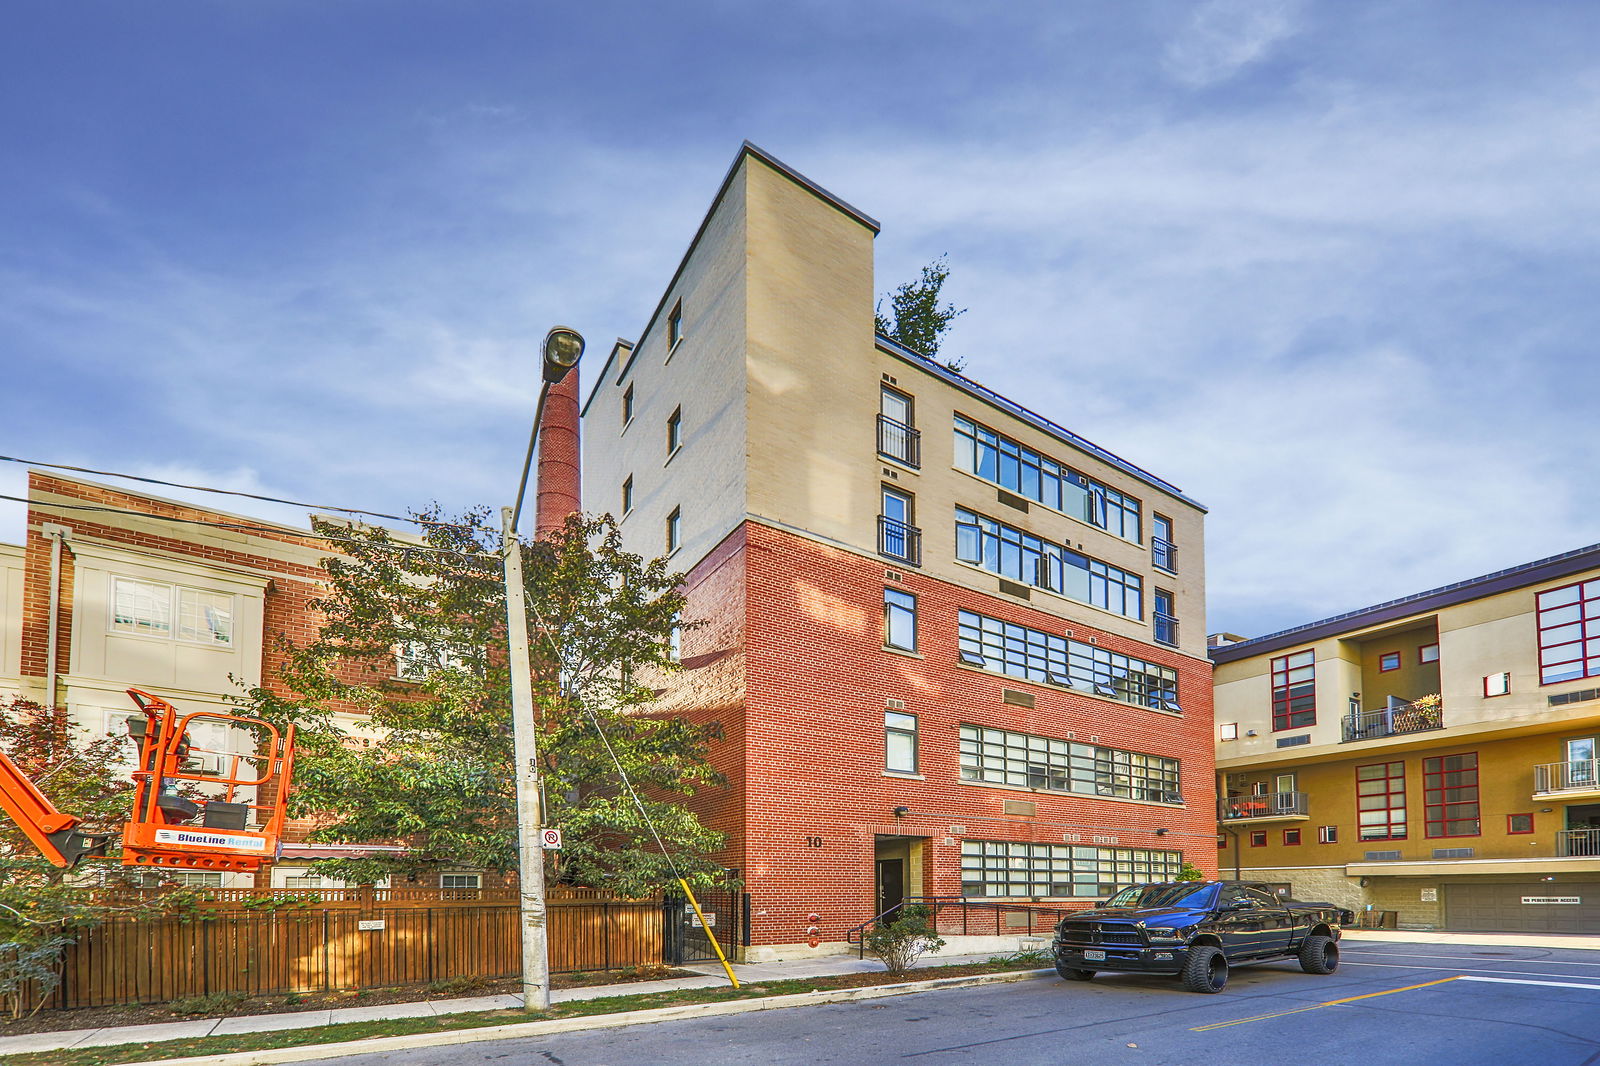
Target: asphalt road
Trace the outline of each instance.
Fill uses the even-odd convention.
[[[1293,961],[1237,968],[1221,995],[1189,994],[1175,979],[1105,974],[1086,984],[1047,978],[984,987],[928,992],[871,1001],[770,1011],[520,1040],[489,1041],[325,1061],[353,1066],[460,1066],[479,1063],[540,1066],[823,1066],[990,1064],[1009,1066],[1132,1064],[1375,1066],[1493,1064],[1497,1066],[1579,1066],[1600,1063],[1600,952],[1540,948],[1344,942],[1341,970],[1332,976],[1306,976]]]

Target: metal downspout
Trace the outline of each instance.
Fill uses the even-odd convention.
[[[51,541],[51,556],[48,617],[45,706],[52,710],[57,704],[58,642],[58,628],[60,613],[60,584],[63,541],[69,532],[67,527],[52,523],[45,523],[42,527],[42,534]]]

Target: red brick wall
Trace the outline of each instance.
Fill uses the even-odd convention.
[[[1178,850],[1209,874],[1216,869],[1210,665],[1018,604],[951,585],[903,567],[901,588],[919,596],[919,659],[882,650],[882,601],[886,564],[749,522],[727,542],[741,542],[747,592],[742,768],[735,749],[721,753],[740,782],[744,814],[741,866],[757,913],[752,936],[757,944],[804,941],[807,914],[821,913],[822,940],[835,940],[875,912],[874,836],[924,837],[929,851],[927,894],[960,895],[960,839],[970,838],[1062,844],[1064,834],[1077,833],[1081,846],[1096,846],[1095,836],[1117,838],[1110,846]],[[957,726],[970,723],[1058,738],[1074,733],[1079,741],[1181,759],[1185,807],[1179,808],[960,783]],[[1078,638],[1178,669],[1182,718],[957,666],[956,614],[963,608]],[[920,781],[884,776],[883,714],[887,698],[902,699],[919,724]],[[701,578],[710,558],[689,579],[691,615],[717,617],[739,601],[724,583]],[[668,695],[669,704],[683,710],[699,703],[690,693],[703,686],[690,669]],[[1032,693],[1034,709],[1002,703],[1003,687]],[[1037,803],[1033,818],[1004,814],[1007,798]],[[718,618],[722,641],[732,640],[729,620]],[[700,646],[686,641],[687,666]],[[891,813],[899,805],[910,809],[902,819]]]
[[[536,531],[541,534],[560,529],[569,515],[580,510],[581,491],[578,374],[570,373],[563,381],[551,387],[542,416],[538,448],[536,488]]]

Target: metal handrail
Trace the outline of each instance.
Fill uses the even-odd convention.
[[[1590,790],[1600,788],[1600,760],[1576,760],[1535,765],[1535,794],[1579,789]]]
[[[920,528],[880,514],[878,521],[879,525],[879,551],[881,555],[902,561],[914,566],[921,565],[921,532]]]
[[[920,431],[880,413],[878,417],[878,453],[914,468],[920,467]]]
[[[1172,573],[1177,573],[1177,546],[1172,542],[1162,538],[1151,537],[1152,561],[1154,566]]]
[[[1556,835],[1556,853],[1558,857],[1579,857],[1600,856],[1600,828],[1581,828],[1558,831]]]
[[[1011,904],[971,900],[965,897],[916,896],[906,898],[878,915],[846,931],[846,943],[858,945],[858,958],[864,958],[866,930],[906,907],[915,906],[928,906],[934,909],[933,919],[936,930],[940,913],[945,910],[959,907],[961,911],[961,936],[969,935],[971,911],[994,913],[994,935],[1005,935],[1007,931],[1000,926],[1002,912],[1026,911],[1029,916],[1027,933],[1011,929],[1017,936],[1030,935],[1036,923],[1035,912],[1042,912],[1051,917],[1050,925],[1080,908],[1047,907],[1030,904]]]
[[[1156,642],[1176,646],[1178,643],[1178,619],[1174,616],[1161,613],[1153,613],[1153,635]]]
[[[1267,793],[1218,798],[1218,819],[1224,821],[1292,815],[1309,815],[1309,797],[1305,791]]]
[[[1342,719],[1342,742],[1375,739],[1443,728],[1442,707],[1427,708],[1411,703],[1388,708],[1349,714]]]

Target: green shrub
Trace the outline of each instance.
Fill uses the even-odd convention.
[[[890,922],[878,921],[865,933],[863,942],[866,951],[882,962],[890,973],[897,976],[908,972],[923,955],[938,952],[945,944],[932,923],[932,910],[922,905],[900,907]]]

